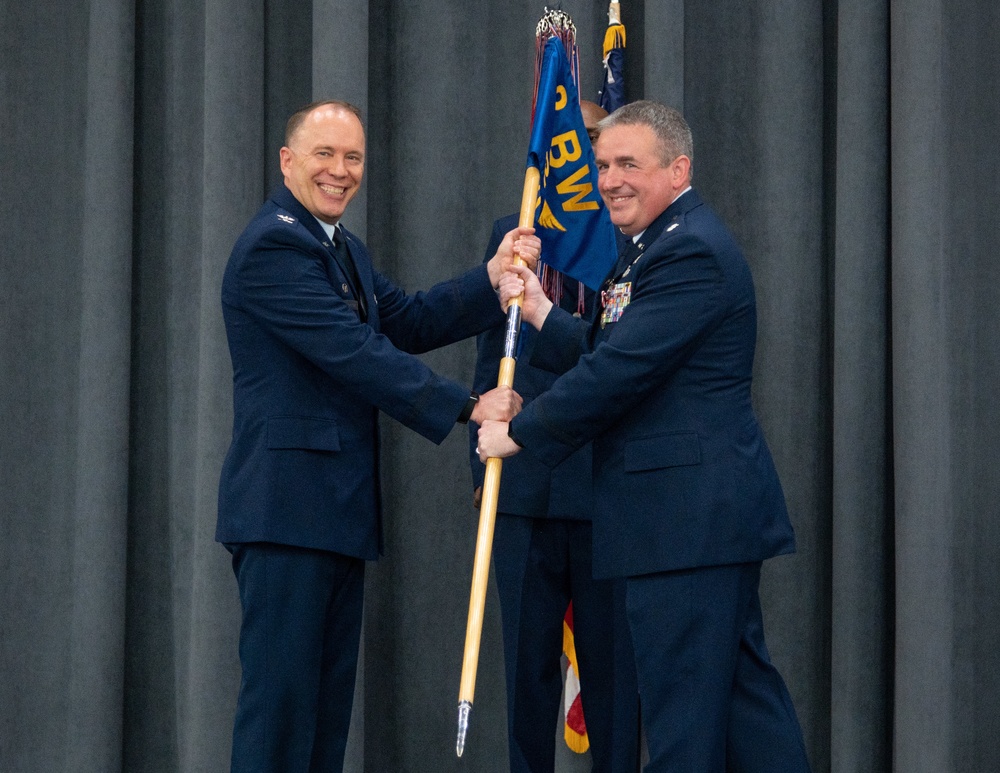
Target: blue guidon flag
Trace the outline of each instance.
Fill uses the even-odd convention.
[[[546,264],[595,290],[599,288],[616,259],[617,251],[613,227],[597,188],[598,176],[593,152],[580,111],[578,94],[562,41],[553,36],[545,44],[539,81],[527,163],[540,171],[540,185],[535,220],[536,233],[542,242],[542,259]]]

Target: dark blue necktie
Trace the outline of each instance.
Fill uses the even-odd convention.
[[[350,255],[342,230],[338,227],[334,229],[333,237],[334,253],[338,263],[346,275],[359,305],[359,316],[363,321],[367,319],[367,310],[365,300],[364,289],[354,262]]]
[[[613,282],[618,281],[624,272],[640,254],[640,249],[631,237],[627,237],[625,241],[620,244],[619,258],[612,272],[609,276],[609,280]]]

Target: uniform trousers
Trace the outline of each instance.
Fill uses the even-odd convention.
[[[810,770],[797,717],[784,681],[770,660],[765,642],[758,590],[761,564],[757,562],[644,575],[626,578],[626,609],[635,651],[643,723],[650,757],[644,773],[806,773]]]
[[[573,600],[574,638],[580,673],[581,695],[594,773],[635,773],[638,767],[638,701],[634,667],[624,612],[624,583],[619,580],[594,580],[592,574],[592,528],[589,521],[548,518],[535,518],[498,513],[494,536],[493,558],[501,612],[507,686],[509,756],[511,773],[551,773],[554,766],[556,729],[561,716],[563,620],[569,601]]]
[[[364,561],[336,553],[268,543],[228,544],[240,592],[242,619],[239,648],[242,676],[233,735],[231,773],[338,773],[342,771],[353,701],[362,620]]]

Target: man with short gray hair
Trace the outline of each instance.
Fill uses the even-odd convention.
[[[650,757],[645,773],[721,773],[807,773],[809,767],[798,721],[784,682],[770,660],[765,643],[758,589],[762,561],[795,550],[794,537],[777,473],[751,404],[751,382],[756,333],[755,295],[749,268],[735,239],[691,186],[691,133],[680,113],[656,102],[639,102],[623,107],[601,122],[595,151],[600,191],[614,223],[629,240],[602,289],[602,308],[591,325],[572,317],[546,299],[531,271],[515,268],[500,281],[502,302],[524,292],[523,319],[539,330],[532,363],[563,374],[509,423],[485,421],[478,434],[481,457],[507,457],[521,451],[552,467],[588,441],[593,441],[594,469],[593,562],[595,577],[625,577],[627,614],[637,668],[641,711]]]

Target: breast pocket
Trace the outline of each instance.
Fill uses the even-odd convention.
[[[267,448],[272,449],[298,449],[336,452],[340,450],[339,430],[335,420],[307,417],[290,417],[269,417],[267,428]]]
[[[676,432],[636,439],[627,443],[625,448],[624,465],[626,472],[639,472],[674,467],[698,465],[702,462],[701,444],[698,434],[694,432]]]

